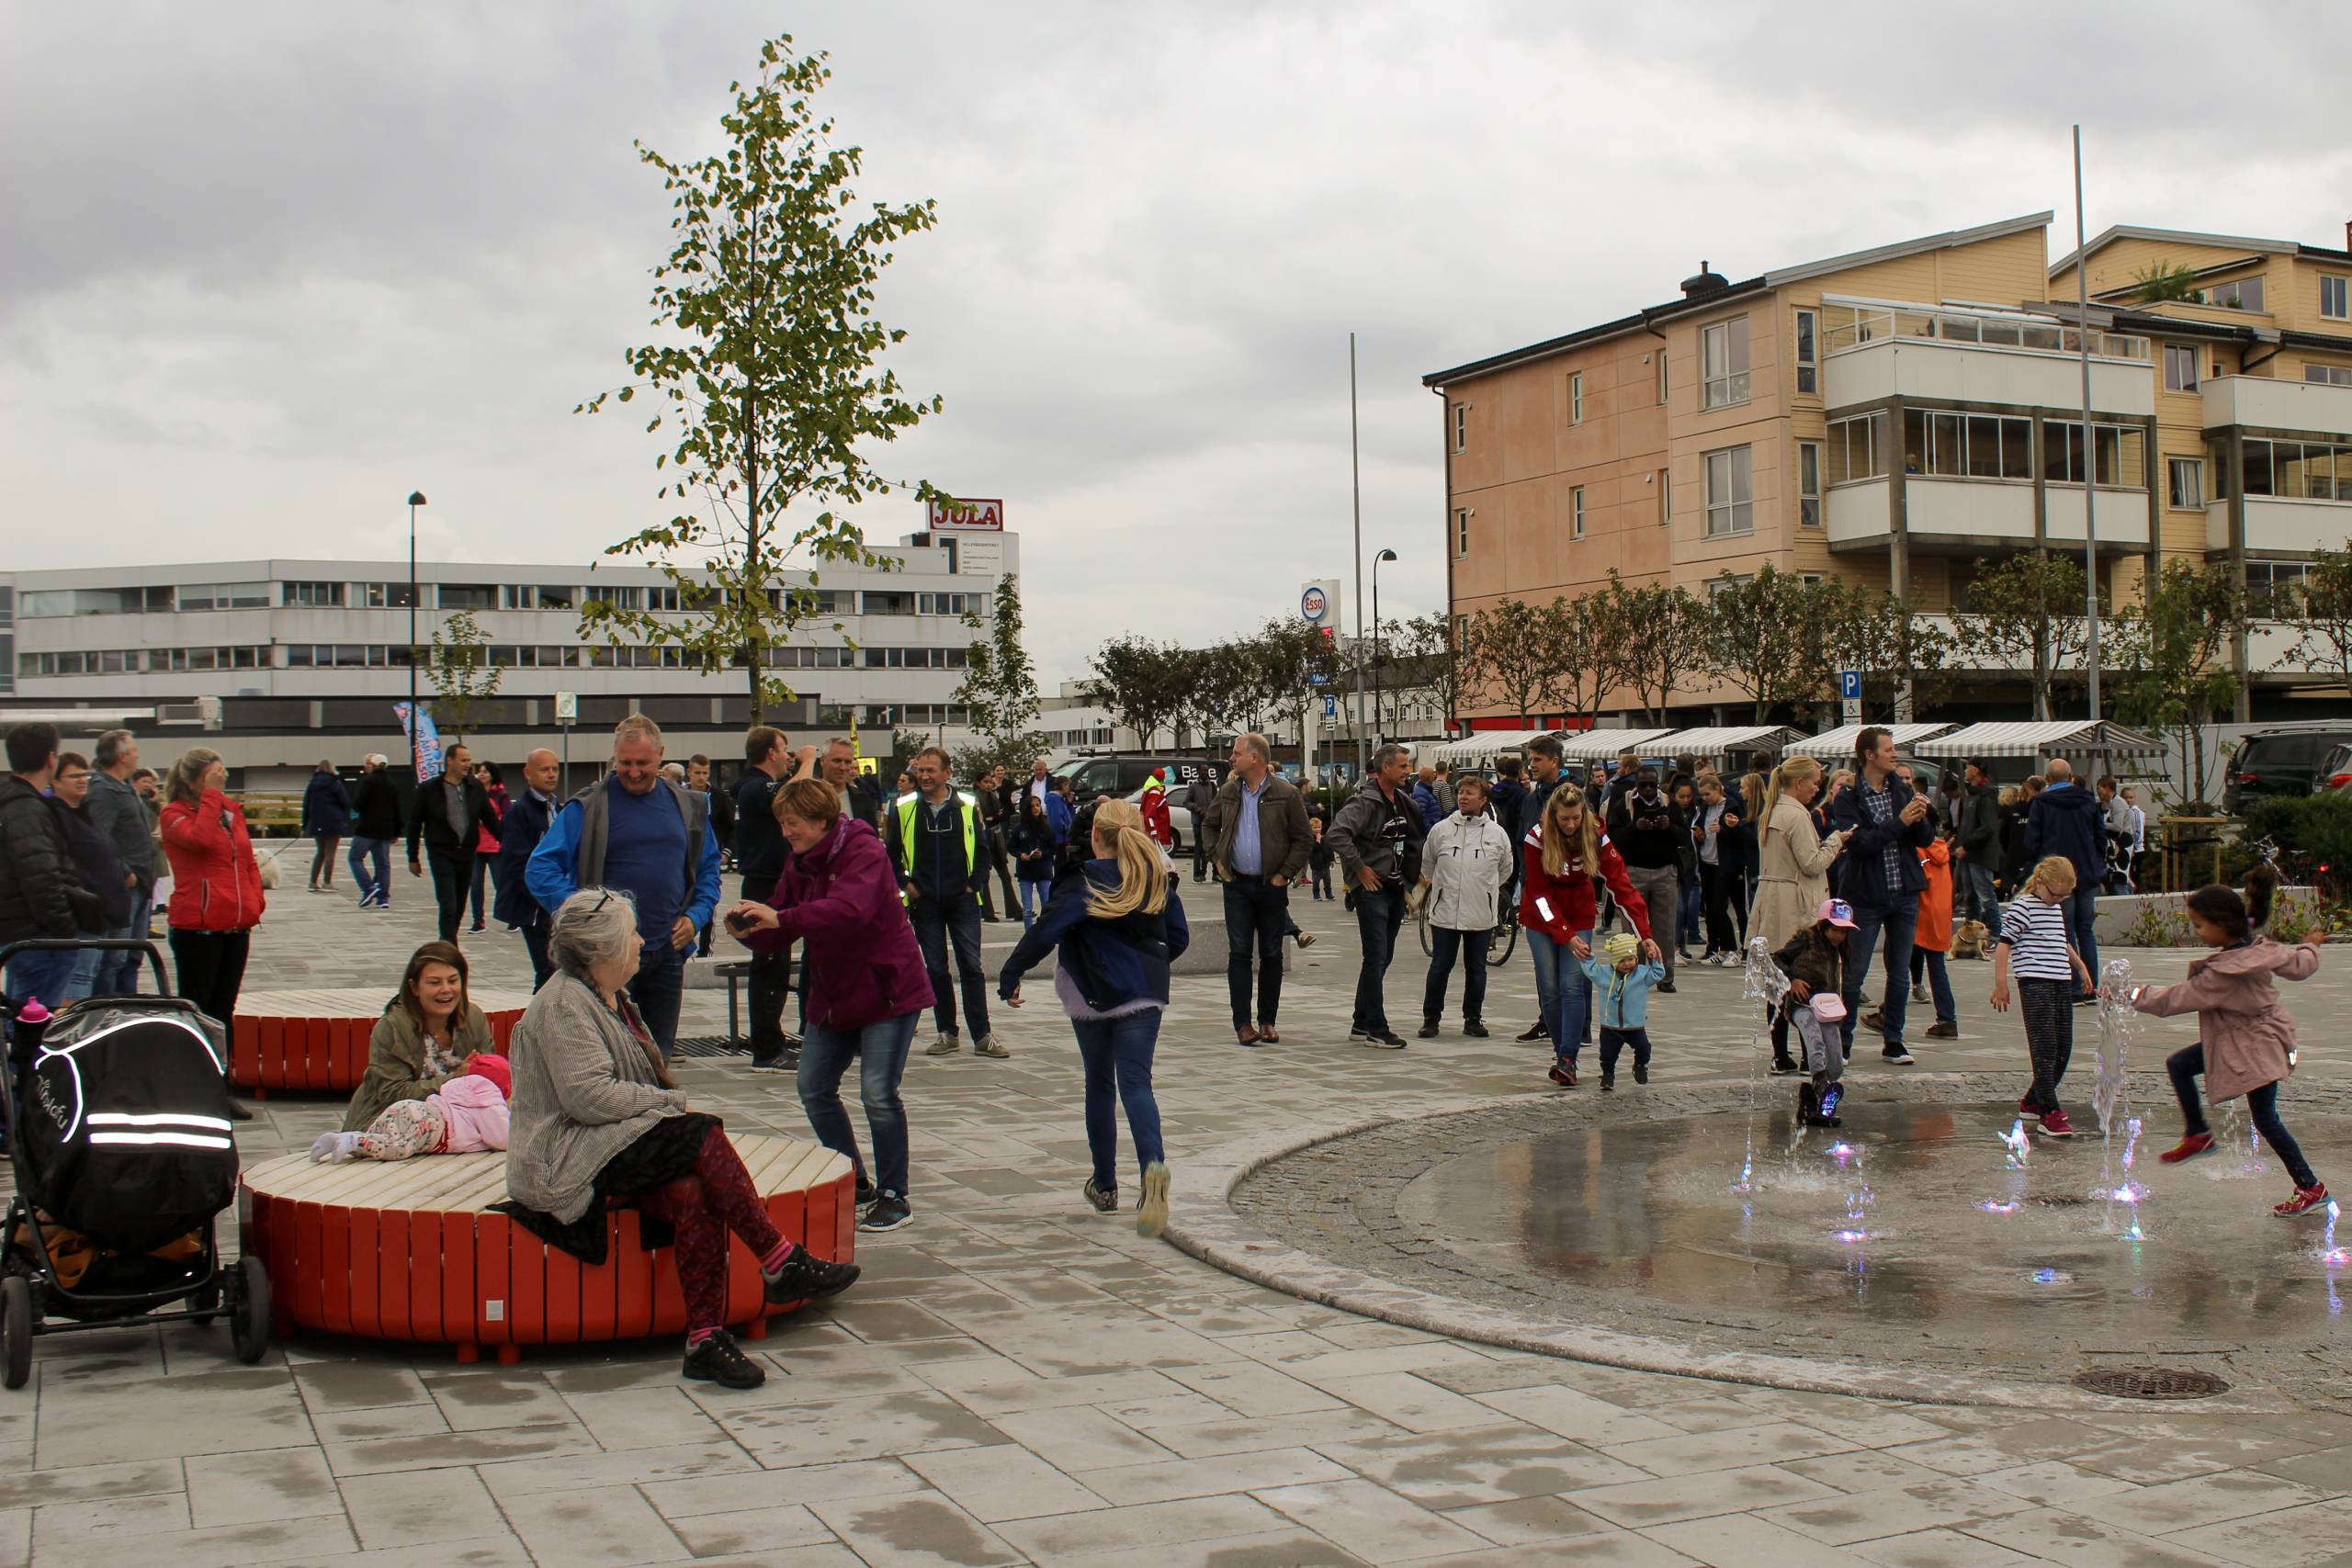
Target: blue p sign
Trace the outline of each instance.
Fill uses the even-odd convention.
[[[1857,671],[1843,671],[1839,672],[1840,694],[1842,700],[1859,700],[1861,696],[1861,673]]]

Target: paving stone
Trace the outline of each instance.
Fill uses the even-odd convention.
[[[1388,1438],[1356,1443],[1322,1445],[1318,1451],[1426,1507],[1442,1509],[1648,1480],[1648,1472],[1533,1427],[1514,1427],[1478,1432]]]
[[[951,1396],[936,1393],[891,1394],[829,1403],[798,1409],[749,1410],[723,1421],[729,1435],[764,1466],[777,1468],[914,1453],[929,1450],[973,1446],[1003,1440],[1000,1432]]]
[[[184,1461],[192,1524],[200,1528],[344,1513],[344,1504],[322,1451],[313,1449],[287,1449],[223,1455],[198,1456]]]
[[[1657,1526],[1641,1532],[1650,1540],[1713,1568],[1814,1568],[1853,1560],[1817,1540],[1754,1515],[1734,1514]]]
[[[681,1388],[571,1395],[563,1400],[603,1449],[607,1450],[716,1440],[723,1437],[720,1427]]]
[[[748,1468],[741,1472],[643,1483],[639,1489],[662,1515],[673,1521],[710,1513],[738,1511],[830,1498],[849,1499],[921,1491],[926,1486],[922,1478],[896,1459],[774,1470]]]
[[[810,1509],[871,1568],[987,1568],[1021,1562],[1021,1554],[992,1530],[941,1495],[925,1493],[896,1497],[817,1502]]]
[[[1434,1432],[1476,1428],[1493,1425],[1496,1407],[1449,1392],[1409,1373],[1395,1372],[1326,1381],[1321,1386],[1325,1392],[1412,1432]]]
[[[1844,1545],[1865,1540],[1934,1528],[1963,1528],[1981,1520],[2025,1512],[2032,1506],[2025,1498],[1970,1482],[1952,1479],[1830,1500],[1798,1504],[1770,1509],[1758,1517],[1833,1544]]]
[[[680,1560],[693,1555],[686,1545],[636,1490],[617,1487],[584,1487],[570,1491],[539,1493],[502,1498],[500,1505],[514,1530],[538,1562],[609,1568]]]
[[[797,1547],[834,1542],[833,1533],[804,1506],[788,1505],[705,1515],[671,1522],[673,1530],[697,1557],[764,1556]]]
[[[2329,1501],[2173,1532],[2164,1537],[2169,1545],[2210,1553],[2234,1562],[2262,1564],[2266,1568],[2299,1568],[2324,1562],[2343,1551],[2347,1539],[2352,1539],[2352,1503]]]
[[[1702,1472],[1569,1493],[1566,1499],[1578,1507],[1621,1527],[1634,1529],[1710,1516],[1843,1496],[1830,1487],[1778,1467],[1759,1466]]]
[[[1261,1417],[1295,1415],[1313,1411],[1338,1409],[1351,1402],[1344,1396],[1320,1390],[1276,1370],[1249,1361],[1237,1361],[1213,1365],[1168,1368],[1167,1377],[1244,1416]]]
[[[1100,1508],[1118,1499],[1073,1479],[1018,1444],[1011,1443],[907,1456],[903,1462],[974,1517],[987,1523]],[[1119,1474],[1119,1471],[1090,1472],[1090,1482],[1102,1474]]]
[[[1255,1450],[1226,1456],[1185,1460],[1087,1472],[1087,1485],[1110,1503],[1123,1506],[1265,1488],[1269,1486],[1351,1479],[1351,1471],[1304,1448]]]
[[[1080,1474],[1097,1469],[1169,1460],[1171,1450],[1093,1405],[1061,1406],[995,1416],[990,1422],[999,1431],[1066,1472]],[[1183,1428],[1187,1435],[1201,1428]]]
[[[136,1536],[103,1531],[40,1544],[39,1560],[43,1568],[121,1568],[128,1543],[134,1541],[141,1557],[170,1563],[173,1568],[238,1568],[246,1564],[311,1562],[357,1550],[349,1525],[341,1517],[314,1517]]]
[[[340,1485],[341,1495],[363,1549],[377,1551],[477,1540],[510,1535],[506,1521],[480,1476],[470,1469],[455,1468],[345,1477]]]
[[[2128,1494],[2094,1497],[2069,1505],[2075,1513],[2144,1533],[2161,1535],[2256,1515],[2294,1508],[2322,1500],[2322,1494],[2293,1482],[2253,1472],[2232,1471],[2144,1487]]]
[[[1276,1487],[1255,1492],[1258,1498],[1336,1544],[1373,1563],[1389,1563],[1476,1549],[1487,1544],[1476,1534],[1438,1514],[1415,1506],[1384,1487],[1358,1479],[1304,1485]]]
[[[1537,1496],[1447,1510],[1443,1517],[1501,1546],[1528,1546],[1610,1531],[1611,1526],[1565,1498],[1555,1496]]]
[[[1815,1429],[1792,1424],[1774,1424],[1729,1431],[1604,1445],[1608,1454],[1657,1474],[1673,1475],[1810,1458],[1855,1447]]]
[[[1930,1529],[1864,1542],[1848,1549],[1849,1556],[1889,1568],[2028,1568],[2042,1560],[1973,1536],[1945,1529]]]
[[[156,1493],[179,1493],[185,1490],[183,1467],[178,1460],[156,1460],[133,1462],[43,1469],[36,1473],[29,1469],[0,1471],[0,1508],[17,1508],[78,1501],[126,1497]]]
[[[2214,1568],[2224,1561],[2211,1554],[2169,1543],[2067,1510],[2036,1510],[1971,1525],[1967,1533],[2070,1568]]]
[[[1109,1509],[1005,1524],[1000,1533],[1015,1547],[1050,1568],[1119,1551],[1158,1551],[1283,1531],[1290,1521],[1253,1497],[1230,1495]]]

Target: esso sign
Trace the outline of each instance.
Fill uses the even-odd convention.
[[[1318,625],[1324,621],[1328,612],[1328,598],[1320,587],[1310,586],[1304,591],[1301,602],[1301,612],[1304,619],[1309,623]]]

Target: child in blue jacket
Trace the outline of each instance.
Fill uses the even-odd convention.
[[[1642,961],[1640,939],[1629,931],[1610,935],[1598,953],[1579,962],[1591,986],[1600,1034],[1601,1089],[1604,1093],[1613,1089],[1614,1069],[1621,1049],[1629,1044],[1634,1052],[1634,1075],[1636,1084],[1647,1084],[1652,1048],[1645,1029],[1647,1003],[1651,989],[1667,975],[1661,960]]]

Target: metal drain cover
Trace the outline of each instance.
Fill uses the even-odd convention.
[[[2187,1400],[2211,1397],[2229,1392],[2233,1385],[2216,1375],[2201,1371],[2152,1367],[2120,1367],[2087,1370],[2077,1374],[2072,1380],[2074,1386],[2090,1393],[2115,1397],[2159,1401]]]

